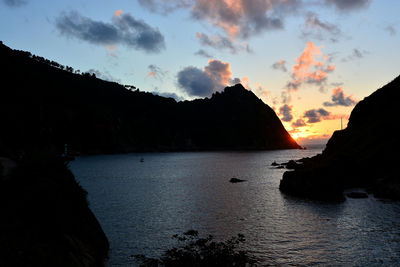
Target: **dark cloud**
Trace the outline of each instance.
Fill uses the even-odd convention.
[[[354,106],[358,101],[352,96],[346,96],[344,90],[340,87],[338,87],[334,89],[333,90],[331,98],[332,101],[330,102],[324,102],[323,105],[328,107],[329,106],[343,106],[347,107],[350,106]]]
[[[261,32],[265,30],[279,29],[283,28],[283,16],[280,11],[283,10],[285,5],[295,5],[298,1],[294,0],[284,1],[285,2],[277,1],[268,2],[266,1],[249,1],[237,0],[229,2],[221,0],[212,1],[202,0],[196,0],[192,8],[192,17],[198,20],[204,20],[224,30],[228,35],[246,38],[250,36]]]
[[[385,30],[392,36],[395,36],[397,33],[396,29],[391,25],[390,25],[386,27],[385,26]]]
[[[287,71],[286,65],[285,67],[286,61],[284,60],[279,60],[279,61],[274,63],[271,67],[276,70],[280,70],[284,72],[288,72]]]
[[[346,11],[358,9],[368,7],[371,2],[371,0],[325,0],[326,3],[334,6],[338,9],[342,11]]]
[[[330,115],[330,112],[329,112],[322,108],[318,109],[313,109],[305,111],[303,117],[307,119],[307,123],[315,123],[319,122],[323,119]]]
[[[175,9],[186,8],[191,10],[191,17],[196,20],[202,21],[206,21],[220,28],[228,35],[232,37],[248,38],[248,37],[262,32],[266,30],[282,29],[284,25],[284,20],[287,15],[295,12],[296,8],[301,8],[301,0],[290,0],[280,1],[274,0],[270,1],[260,0],[251,1],[239,0],[226,1],[222,0],[216,0],[212,1],[206,0],[137,0],[141,5],[154,12],[167,13]]]
[[[201,45],[211,47],[215,49],[225,49],[230,50],[230,52],[234,54],[238,52],[239,48],[233,43],[231,39],[222,36],[218,34],[214,36],[209,36],[203,33],[196,32],[196,36],[199,41]]]
[[[342,33],[340,29],[337,25],[326,22],[321,21],[316,13],[310,12],[306,16],[306,22],[303,30],[301,36],[304,39],[308,39],[313,38],[319,40],[323,40],[327,39],[333,42],[337,42],[342,36]]]
[[[62,14],[61,16],[57,18],[56,25],[57,29],[63,34],[70,37],[74,37],[94,44],[105,45],[123,44],[129,47],[147,52],[158,52],[165,48],[164,36],[160,33],[158,29],[153,28],[142,20],[137,20],[129,14],[124,14],[113,17],[112,23],[106,23],[99,21],[95,21],[81,15],[75,11],[70,11],[72,12]]]
[[[293,119],[292,112],[292,106],[285,104],[279,108],[279,113],[282,117],[281,116],[282,121],[288,122],[292,120]]]
[[[362,52],[361,51],[357,49],[353,49],[353,56],[357,58],[362,58],[363,56]]]
[[[177,76],[178,80],[178,85],[183,89],[191,96],[198,96],[203,97],[210,96],[214,92],[215,88],[214,83],[212,79],[207,73],[202,70],[192,66],[189,66],[180,71]]]
[[[154,12],[163,13],[167,13],[176,9],[185,8],[190,11],[192,19],[200,21],[204,21],[223,30],[226,36],[245,39],[269,30],[279,30],[284,28],[285,20],[291,15],[306,11],[314,7],[327,6],[333,7],[342,11],[349,10],[355,10],[359,8],[368,6],[370,0],[332,0],[314,1],[290,0],[212,0],[137,0],[142,6]],[[339,28],[325,22],[318,21],[317,26],[325,30],[336,31]]]
[[[27,4],[29,2],[26,0],[3,0],[3,3],[8,6],[11,7],[19,7]]]
[[[235,78],[230,80],[230,85],[235,85],[241,83],[241,82],[240,78],[236,78],[238,77]]]
[[[196,96],[205,97],[209,96],[214,92],[221,90],[229,84],[231,80],[232,73],[230,69],[230,65],[227,61],[226,63],[218,60],[209,60],[207,66],[205,66],[203,70],[192,66],[187,67],[180,71],[177,76],[178,80],[178,85],[183,89],[191,96]]]
[[[199,50],[193,54],[197,55],[207,58],[212,58],[213,56],[206,51],[202,49]]]
[[[303,119],[297,119],[296,121],[292,123],[292,127],[296,128],[298,127],[302,127],[306,126],[306,124]]]

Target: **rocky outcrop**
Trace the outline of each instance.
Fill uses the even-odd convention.
[[[77,183],[71,173],[60,159],[38,159],[20,160],[14,170],[0,180],[0,208],[1,212],[0,229],[0,266],[77,266],[81,267],[98,266],[105,266],[108,257],[109,243],[101,227],[93,214],[88,207],[86,193]]]
[[[228,181],[231,183],[236,183],[245,182],[246,180],[236,178],[232,178]]]
[[[397,121],[399,115],[397,102],[400,96],[400,77],[397,78],[358,103],[352,111],[347,129],[334,132],[323,153],[310,159],[303,160],[303,164],[294,171],[290,172],[285,172],[280,184],[280,190],[285,193],[304,197],[319,198],[343,198],[343,189],[354,187],[363,187],[372,192],[377,197],[400,199],[400,177],[398,169],[398,152],[400,148],[400,142],[397,136],[399,128]]]

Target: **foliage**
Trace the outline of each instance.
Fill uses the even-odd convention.
[[[197,231],[193,230],[189,230],[182,235],[175,235],[172,237],[180,243],[180,245],[164,252],[163,256],[159,259],[149,258],[143,255],[136,255],[135,258],[142,262],[142,266],[190,266],[194,267],[199,266],[251,266],[255,265],[255,260],[250,257],[247,252],[238,248],[245,240],[244,236],[241,234],[231,238],[224,242],[220,242],[214,241],[212,234],[207,237],[199,237]]]

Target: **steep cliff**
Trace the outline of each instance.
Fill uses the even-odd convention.
[[[9,163],[7,175],[4,171],[0,172],[0,208],[1,212],[0,229],[0,266],[65,266],[90,267],[105,266],[108,257],[109,243],[101,227],[93,214],[88,207],[86,193],[77,183],[72,174],[60,158],[42,156],[36,153],[35,157],[26,156],[24,160],[19,160],[16,165],[11,168]],[[12,160],[2,158],[1,164]]]
[[[289,194],[317,198],[334,198],[341,197],[344,189],[354,187],[364,187],[373,192],[376,197],[382,197],[400,199],[400,177],[397,166],[400,143],[399,139],[396,135],[400,129],[397,123],[399,114],[397,107],[397,102],[400,96],[400,76],[358,103],[352,111],[347,128],[334,133],[322,154],[309,159],[303,159],[303,165],[298,166],[295,171],[285,172],[280,184],[281,191]]]

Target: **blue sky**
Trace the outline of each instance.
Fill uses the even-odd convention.
[[[284,126],[297,138],[328,138],[337,127],[341,118],[347,118],[356,102],[399,75],[400,48],[400,1],[396,0],[220,0],[153,0],[89,1],[77,0],[63,1],[0,0],[0,39],[11,48],[25,50],[83,71],[96,71],[98,77],[136,86],[145,91],[151,91],[166,95],[174,95],[181,100],[208,96],[239,80],[274,109],[279,116],[284,119]]]

